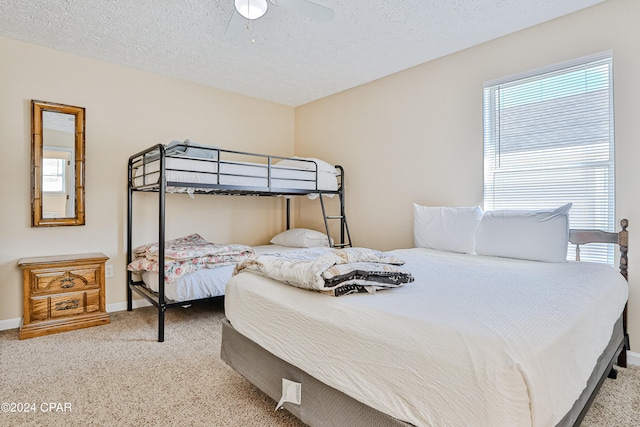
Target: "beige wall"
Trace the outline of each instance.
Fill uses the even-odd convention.
[[[1,38],[0,42],[0,142],[4,155],[0,157],[0,170],[5,183],[0,210],[0,322],[21,317],[21,278],[16,263],[19,257],[101,251],[108,255],[115,268],[115,277],[107,280],[107,302],[113,304],[125,301],[126,159],[137,150],[173,139],[186,139],[240,149],[287,155],[294,152],[299,155],[317,157],[346,166],[347,212],[355,245],[387,249],[412,246],[412,203],[458,206],[482,204],[483,183],[482,156],[482,82],[611,49],[614,53],[614,69],[617,165],[617,217],[631,220],[630,275],[631,294],[629,317],[632,345],[640,339],[640,276],[634,272],[640,264],[634,257],[637,235],[634,224],[640,224],[640,198],[636,197],[633,170],[640,161],[640,56],[638,52],[640,4],[637,0],[611,0],[586,10],[411,69],[316,102],[294,109]],[[77,105],[87,108],[87,225],[82,227],[31,228],[29,197],[30,98]],[[200,197],[168,196],[168,238],[197,231],[211,240],[262,243],[283,226],[281,201],[272,199]],[[138,218],[148,223],[139,228],[138,243],[154,239],[156,215],[155,199],[142,197]],[[298,224],[321,228],[317,201],[297,200],[303,208]]]
[[[181,81],[88,59],[0,37],[0,132],[2,191],[0,216],[0,326],[10,327],[22,314],[21,274],[16,262],[22,257],[97,252],[106,253],[114,267],[114,278],[107,279],[107,305],[125,301],[126,227],[126,164],[129,156],[153,144],[168,143],[173,139],[186,139],[233,149],[291,155],[294,148],[294,109]],[[30,103],[32,99],[86,107],[86,226],[76,227],[30,228]],[[169,195],[167,201],[167,238],[198,232],[214,242],[266,243],[270,236],[284,227],[281,199],[196,196],[193,200],[186,196]],[[156,199],[143,194],[137,199],[139,227],[133,244],[157,240],[156,228],[157,218]]]
[[[640,252],[636,253],[635,247],[640,244],[640,202],[637,174],[640,158],[640,27],[636,24],[640,13],[640,3],[636,0],[610,0],[591,8],[411,69],[296,109],[296,151],[298,155],[319,157],[346,166],[347,211],[354,244],[386,250],[413,245],[413,220],[412,203],[451,206],[483,205],[483,144],[482,89],[483,82],[612,49],[614,58],[615,118],[617,183],[617,217],[630,219],[630,284],[629,325],[633,349],[639,352],[640,332]]]

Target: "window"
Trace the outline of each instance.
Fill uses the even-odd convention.
[[[42,191],[52,195],[56,194],[60,195],[69,193],[68,185],[74,185],[74,175],[72,165],[74,159],[73,148],[61,146],[43,146],[42,176]]]
[[[64,159],[54,158],[44,158],[42,171],[43,177],[43,182],[42,184],[43,192],[52,193],[65,193],[65,168],[66,162]]]
[[[567,202],[573,203],[570,213],[570,228],[592,228],[610,231],[615,230],[613,86],[611,53],[607,53],[523,75],[484,84],[484,201],[486,210],[513,209],[555,208]],[[581,246],[581,260],[613,263],[613,249],[604,244],[594,245]],[[568,258],[572,260],[575,256],[574,247],[570,244]]]

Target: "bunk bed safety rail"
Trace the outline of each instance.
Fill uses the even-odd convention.
[[[129,184],[132,189],[140,191],[157,191],[162,177],[167,177],[167,172],[182,173],[194,173],[194,167],[196,173],[204,177],[209,177],[198,183],[167,180],[165,185],[183,187],[202,188],[210,191],[223,190],[229,191],[234,189],[239,192],[280,192],[291,186],[291,194],[317,193],[323,190],[319,186],[320,167],[315,160],[302,158],[259,154],[233,150],[227,150],[214,147],[198,147],[198,150],[211,151],[207,157],[188,157],[175,153],[181,147],[188,148],[187,144],[173,145],[171,154],[163,144],[158,144],[129,157],[129,167],[130,173]],[[229,184],[229,182],[242,182],[243,179],[254,180],[262,185]],[[166,159],[180,159],[189,161],[189,167],[179,161],[169,164]],[[284,160],[290,161],[285,167],[277,163]],[[279,172],[295,173],[290,176]],[[285,187],[282,183],[289,183]]]

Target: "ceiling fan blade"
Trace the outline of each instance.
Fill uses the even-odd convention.
[[[270,0],[270,2],[284,8],[306,16],[312,19],[325,22],[331,21],[334,17],[335,14],[333,10],[324,6],[312,2],[307,0]]]
[[[233,14],[228,24],[225,34],[225,38],[230,39],[234,39],[240,36],[246,27],[246,22],[245,18],[241,16],[238,12],[234,10]]]

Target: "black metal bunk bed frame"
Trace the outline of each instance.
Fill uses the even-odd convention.
[[[331,246],[340,248],[352,246],[344,207],[344,169],[339,165],[335,165],[338,175],[338,190],[323,190],[318,187],[318,164],[312,160],[228,150],[213,147],[197,149],[214,152],[212,158],[188,158],[193,161],[215,163],[215,171],[198,171],[198,173],[209,174],[215,177],[215,183],[199,183],[167,181],[166,171],[189,172],[188,170],[167,167],[166,158],[185,158],[179,155],[168,154],[165,145],[158,144],[131,156],[128,161],[128,192],[127,249],[127,266],[133,261],[133,192],[153,192],[158,194],[158,292],[154,292],[146,286],[142,280],[134,280],[132,272],[127,270],[127,311],[133,311],[133,292],[139,294],[158,309],[158,342],[164,342],[164,328],[165,312],[167,308],[188,305],[195,302],[220,298],[220,296],[180,302],[169,300],[165,297],[164,280],[165,256],[165,209],[167,188],[176,187],[193,189],[189,193],[196,194],[251,196],[286,196],[286,229],[290,229],[290,197],[317,194],[321,205],[326,233]],[[287,178],[288,181],[308,182],[315,183],[315,189],[277,188],[272,186],[274,171],[278,169],[296,170],[310,172],[305,168],[278,167],[273,161],[292,160],[314,167],[314,179]],[[221,164],[254,167],[258,170],[266,170],[267,186],[220,185],[220,177],[253,178],[266,178],[261,176],[221,172]],[[341,212],[337,215],[327,215],[323,195],[338,195]],[[340,242],[335,244],[330,234],[329,220],[339,220]],[[222,160],[221,155],[226,155],[266,160],[266,163],[249,163],[237,160]],[[147,169],[152,162],[157,162],[158,169]],[[188,144],[180,144],[172,148],[179,148],[188,149]],[[134,171],[142,169],[142,174],[134,175]]]

